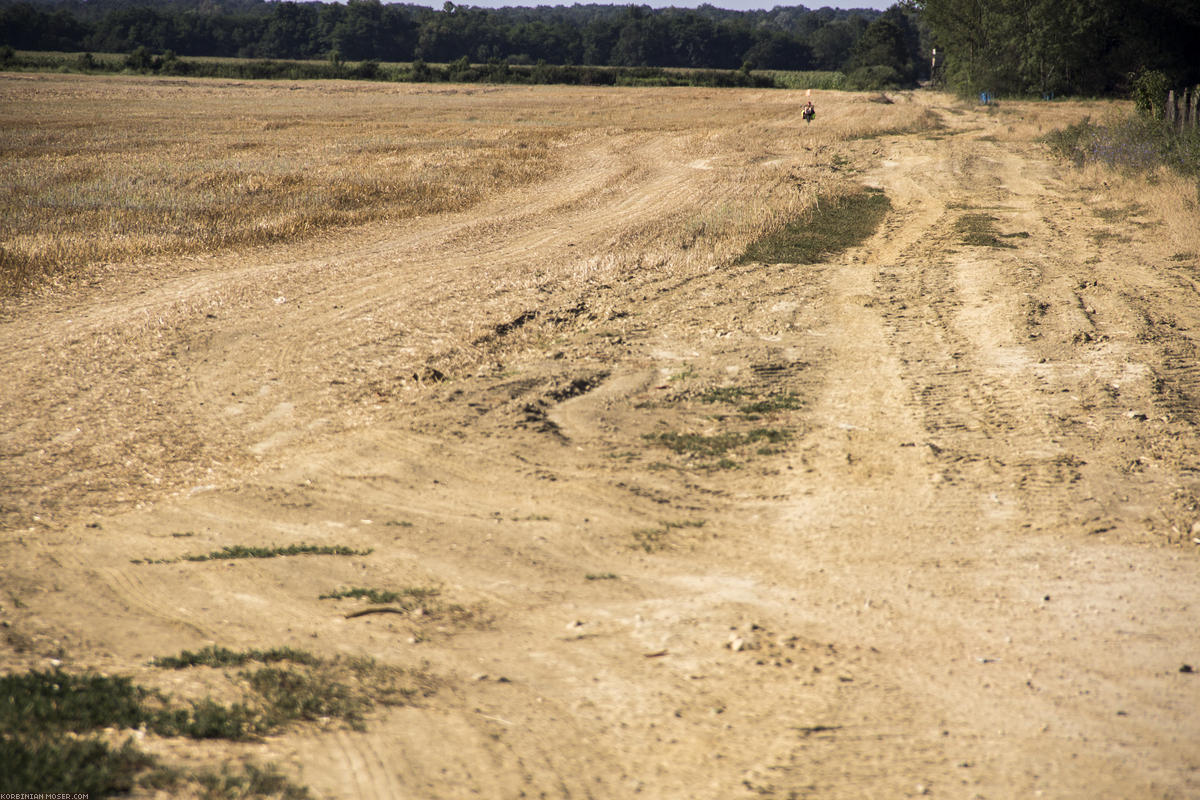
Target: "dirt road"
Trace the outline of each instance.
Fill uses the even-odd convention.
[[[356,798],[561,797],[617,798],[1200,797],[1200,676],[1200,614],[1197,545],[1200,400],[1198,266],[1147,209],[1083,184],[1012,127],[1020,119],[915,96],[943,119],[943,130],[828,144],[789,120],[730,122],[716,134],[628,128],[583,140],[553,182],[495,197],[469,214],[443,215],[285,248],[169,265],[152,275],[30,303],[0,325],[7,528],[2,541],[6,669],[44,667],[49,657],[184,692],[212,691],[213,677],[151,669],[148,659],[213,643],[233,648],[285,645],[428,669],[440,688],[414,706],[376,710],[363,732],[319,723],[251,745],[146,741],[144,747],[199,764],[250,757],[278,765],[320,796]],[[736,204],[770,203],[829,164],[891,198],[892,212],[868,243],[817,265],[734,264],[732,245],[709,236]],[[342,587],[435,587],[467,613],[346,617],[357,601],[318,599]],[[371,549],[370,555],[193,562],[169,560],[229,546],[301,543]]]

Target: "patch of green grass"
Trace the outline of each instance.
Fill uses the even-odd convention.
[[[792,392],[788,392],[763,396],[743,387],[719,387],[707,390],[697,397],[700,402],[708,404],[722,403],[729,404],[737,404],[746,399],[753,398],[752,402],[741,403],[737,408],[743,415],[756,416],[787,410],[794,410],[802,408],[802,403],[798,395]]]
[[[202,554],[185,555],[174,559],[134,559],[130,563],[139,564],[161,564],[182,562],[202,562],[218,560],[259,559],[310,555],[365,556],[372,553],[373,549],[358,550],[342,545],[314,545],[301,543],[292,545],[263,547],[238,545],[227,546],[218,551]]]
[[[336,674],[326,669],[305,670],[267,666],[253,671],[246,671],[239,674],[254,692],[261,697],[266,711],[265,717],[276,727],[294,720],[314,721],[323,718],[342,719],[360,728],[363,714],[374,705],[365,694],[354,690]]]
[[[139,686],[128,677],[69,673],[57,670],[0,676],[0,792],[39,791],[85,793],[97,798],[129,793],[137,785],[160,790],[178,789],[181,783],[199,784],[206,798],[280,797],[295,800],[309,797],[308,792],[275,772],[247,765],[240,773],[185,772],[160,765],[157,760],[134,747],[131,740],[118,749],[96,735],[101,728],[146,729],[160,736],[246,741],[277,731],[296,720],[336,719],[361,729],[365,715],[376,704],[397,705],[434,692],[435,684],[427,674],[378,664],[367,658],[320,660],[306,653],[285,648],[240,653],[213,646],[196,653],[155,660],[157,666],[237,666],[252,661],[289,661],[290,667],[267,666],[238,674],[246,690],[245,701],[226,706],[205,698],[180,708],[159,692]]]
[[[640,549],[648,553],[658,552],[665,549],[668,545],[666,539],[669,532],[667,528],[645,528],[634,530],[631,534],[634,541],[630,548]]]
[[[668,377],[668,380],[674,382],[686,380],[695,376],[696,372],[694,366],[690,364],[685,364],[683,368],[678,372]]]
[[[0,676],[0,731],[13,732],[74,731],[88,731],[105,727],[135,728],[152,718],[154,714],[144,704],[150,692],[137,686],[127,677],[113,677],[94,674],[75,675],[57,669],[44,672],[38,671]]]
[[[867,187],[838,197],[820,196],[815,207],[806,214],[751,244],[737,263],[757,262],[806,264],[815,263],[861,243],[872,235],[891,208],[891,202],[882,191]]]
[[[306,555],[367,556],[373,549],[358,550],[342,545],[325,546],[300,543],[292,545],[264,547],[233,545],[205,554],[184,556],[182,560],[189,561],[227,560],[254,558],[260,559]]]
[[[99,675],[92,673],[78,675],[55,670],[12,675],[0,679],[0,696],[8,701],[0,704],[0,730],[22,733],[45,733],[86,732],[108,727],[133,729],[143,726],[160,735],[243,740],[263,732],[264,728],[249,709],[243,706],[224,707],[210,701],[194,702],[190,708],[172,708],[162,694],[134,684],[128,677]]]
[[[382,590],[365,587],[351,587],[320,595],[318,599],[360,599],[374,605],[387,606],[410,612],[420,609],[430,619],[448,618],[453,621],[463,623],[478,619],[479,608],[469,608],[457,603],[445,603],[440,600],[440,589],[428,587],[408,587],[397,590]]]
[[[679,454],[707,457],[724,456],[729,450],[740,448],[762,441],[770,443],[780,443],[790,438],[790,432],[779,429],[760,428],[745,433],[737,432],[729,432],[708,436],[701,434],[666,432],[645,435],[646,441],[666,447]]]
[[[220,739],[234,741],[252,740],[271,731],[276,726],[256,710],[242,703],[225,706],[207,698],[192,703],[190,708],[162,710],[150,727],[156,733],[166,736],[179,736],[195,739]]]
[[[746,415],[755,415],[768,414],[786,410],[796,410],[803,407],[799,396],[794,393],[789,392],[781,394],[771,395],[751,403],[739,406],[739,411]]]
[[[387,526],[401,527],[410,528],[414,526],[413,522],[408,521],[398,520],[390,520],[384,523]]]
[[[640,549],[648,553],[658,552],[666,549],[670,546],[669,537],[672,530],[684,528],[697,528],[702,527],[706,524],[704,520],[694,520],[690,521],[664,521],[660,523],[660,527],[639,529],[632,532],[633,542],[631,549]]]
[[[589,573],[585,575],[585,579],[589,581],[610,580],[616,580],[619,578],[616,574],[609,572],[603,573]]]
[[[95,798],[128,793],[134,788],[137,775],[156,764],[153,757],[137,749],[130,740],[117,749],[97,737],[70,738],[65,736],[46,735],[29,737],[0,734],[0,793],[23,793],[35,788],[38,793],[63,793],[65,797],[82,795]]]
[[[988,214],[967,214],[959,218],[955,224],[955,232],[959,234],[961,243],[970,246],[983,246],[997,248],[1012,248],[1016,246],[1001,239],[1005,236],[999,232],[995,225],[996,218]]]
[[[211,645],[195,652],[185,650],[178,656],[170,656],[153,659],[152,665],[162,668],[181,669],[197,666],[217,667],[242,666],[249,662],[273,663],[286,661],[299,664],[312,665],[319,663],[319,659],[311,653],[287,647],[259,650],[255,649],[236,651],[216,645]]]
[[[343,599],[348,598],[363,599],[374,604],[392,604],[414,608],[439,596],[440,590],[435,588],[419,587],[408,587],[397,591],[383,590],[361,587],[351,587],[320,595],[318,599]]]
[[[705,391],[697,398],[700,402],[708,404],[721,403],[733,404],[752,393],[747,389],[740,387],[715,387]]]
[[[160,791],[170,791],[173,796],[199,796],[206,800],[244,800],[248,798],[268,797],[280,800],[311,800],[312,796],[307,788],[293,783],[272,766],[263,768],[247,762],[236,770],[227,765],[222,766],[219,772],[211,769],[193,770],[184,770],[161,766],[138,779],[139,786]],[[194,785],[194,791],[186,791]]]

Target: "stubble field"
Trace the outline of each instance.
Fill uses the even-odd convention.
[[[2,303],[0,417],[0,672],[127,676],[150,693],[123,723],[44,723],[1,743],[98,738],[117,748],[130,736],[158,765],[130,767],[137,797],[227,792],[356,797],[1186,797],[1200,793],[1196,752],[1200,615],[1194,522],[1200,521],[1198,215],[1193,185],[1068,169],[1035,140],[1049,129],[1113,109],[1104,103],[1009,104],[981,110],[932,93],[871,96],[816,91],[817,122],[800,122],[803,92],[258,83],[0,75]],[[788,223],[835,236],[881,196],[883,221],[867,240],[800,265],[748,247]]]

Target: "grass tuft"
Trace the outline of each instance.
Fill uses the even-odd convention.
[[[313,545],[301,543],[292,545],[263,547],[238,545],[227,546],[218,551],[202,554],[185,555],[175,559],[132,559],[131,564],[162,564],[184,562],[202,562],[220,560],[262,559],[308,555],[366,556],[372,553],[373,549],[358,550],[342,545]]]
[[[296,545],[263,547],[236,545],[224,547],[220,550],[204,554],[184,556],[182,560],[189,561],[230,560],[253,558],[269,558],[308,555],[365,556],[374,551],[372,549],[358,550],[342,545],[326,546],[300,543]]]
[[[405,612],[416,612],[429,619],[447,619],[457,623],[482,622],[481,609],[476,607],[469,607],[456,603],[445,603],[440,598],[440,589],[428,587],[407,587],[397,590],[382,590],[366,587],[350,587],[319,595],[319,599],[361,599],[369,603]]]
[[[156,658],[151,662],[153,666],[170,669],[183,669],[196,666],[220,667],[235,666],[242,666],[252,661],[270,664],[283,661],[312,666],[319,663],[319,658],[306,651],[297,650],[289,647],[275,648],[268,650],[254,650],[235,651],[216,645],[211,645],[196,652],[184,650],[179,655]]]
[[[408,587],[398,591],[382,590],[360,587],[351,587],[320,595],[318,599],[339,599],[350,598],[363,599],[375,604],[392,604],[415,608],[421,604],[437,598],[440,593],[439,589],[424,587]]]

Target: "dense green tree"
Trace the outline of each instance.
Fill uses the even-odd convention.
[[[986,91],[1029,94],[1070,93],[1094,94],[1128,90],[1129,75],[1141,67],[1161,70],[1176,84],[1200,82],[1200,60],[1195,56],[1200,38],[1200,4],[1187,0],[925,0],[915,3],[944,57],[945,77],[950,86],[964,92]]]

